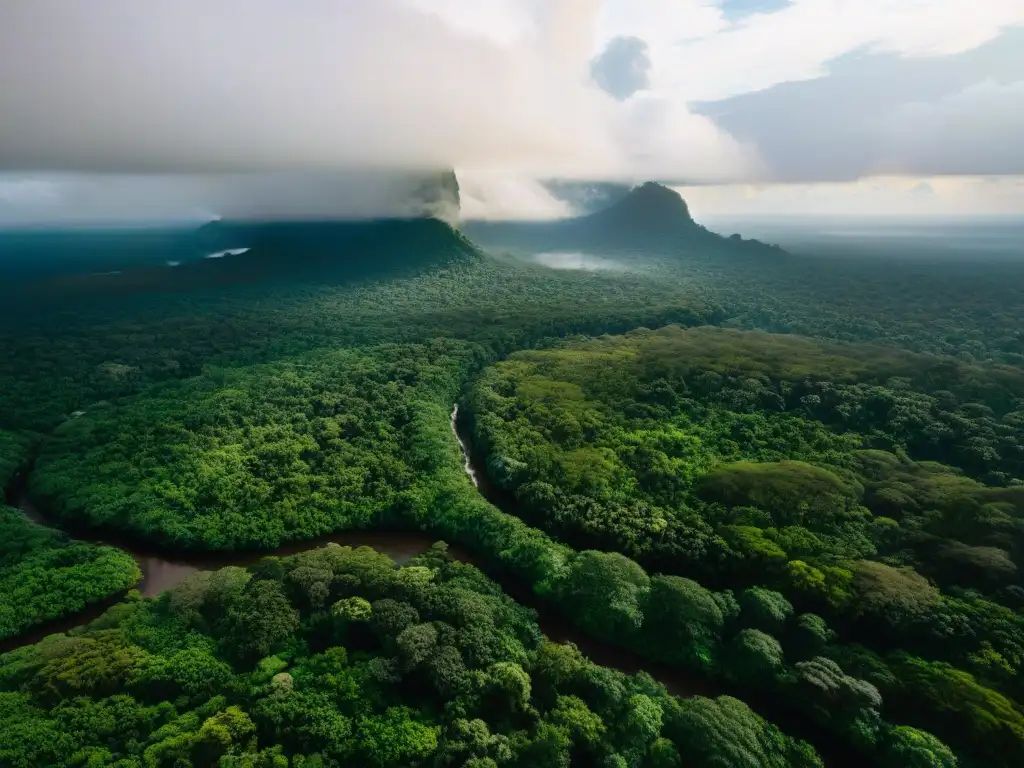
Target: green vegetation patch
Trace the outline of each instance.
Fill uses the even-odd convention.
[[[272,548],[284,542],[385,523],[415,495],[415,486],[430,475],[433,459],[418,452],[416,442],[424,404],[450,409],[462,373],[473,352],[467,344],[439,342],[433,345],[397,345],[311,354],[288,362],[244,368],[208,370],[203,376],[161,385],[123,404],[98,407],[60,427],[44,445],[31,480],[32,492],[59,516],[125,530],[160,542],[196,549]]]
[[[142,576],[132,556],[110,547],[98,546],[71,540],[58,532],[29,521],[20,511],[0,504],[0,639],[11,638],[43,622],[74,614],[93,604],[131,588]]]
[[[734,698],[680,700],[644,674],[633,677],[590,663],[574,646],[551,643],[542,638],[531,612],[515,604],[475,568],[451,562],[438,547],[403,568],[371,550],[332,546],[293,557],[269,558],[251,567],[200,573],[158,599],[123,602],[88,627],[0,656],[1,763],[22,768],[79,764],[269,766],[505,766],[523,768],[550,765],[721,765],[722,754],[758,766],[821,766],[821,761],[808,745],[785,736]]]
[[[786,336],[708,329],[667,328],[566,344],[551,350],[520,352],[484,371],[470,394],[475,440],[485,457],[489,479],[510,495],[523,519],[576,548],[606,550],[575,555],[553,592],[576,622],[594,634],[763,695],[825,729],[869,760],[883,762],[919,748],[943,765],[949,751],[926,734],[887,730],[878,714],[884,697],[887,720],[942,734],[953,725],[928,702],[925,689],[876,684],[867,670],[824,660],[860,643],[883,655],[900,653],[917,665],[944,665],[979,688],[973,695],[988,702],[1024,700],[1024,598],[1018,570],[1024,562],[1024,485],[1019,484],[1020,452],[1014,414],[1018,372],[866,346],[828,344]],[[973,725],[957,735],[961,756],[983,756],[987,764],[1009,765],[1024,753],[1024,732],[1017,731],[1015,711],[993,705],[988,715],[963,710],[963,718],[993,717],[1003,740],[996,751]]]
[[[18,434],[0,429],[0,489],[6,490],[13,477],[25,465],[29,452],[29,440]]]

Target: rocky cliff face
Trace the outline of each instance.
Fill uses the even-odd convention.
[[[423,215],[440,219],[454,226],[458,222],[461,204],[459,182],[453,169],[441,171],[426,175],[418,185],[413,189],[411,197],[412,205],[421,209],[413,215]]]

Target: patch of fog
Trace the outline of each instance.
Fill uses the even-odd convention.
[[[176,267],[180,265],[181,263],[180,261],[170,260],[166,262],[166,266],[171,267]]]
[[[239,255],[251,250],[247,247],[239,248],[228,249],[206,255],[205,258],[210,259],[222,258],[229,255]]]
[[[924,229],[908,229],[904,230],[898,229],[846,229],[844,230],[828,230],[820,232],[821,236],[843,238],[919,238],[923,239],[945,237],[945,234]]]
[[[559,251],[534,254],[530,259],[534,262],[553,269],[566,270],[593,271],[628,271],[628,266],[616,260],[582,252],[565,252]]]
[[[121,270],[114,270],[112,271],[92,273],[94,277],[97,276],[116,275],[121,274]]]

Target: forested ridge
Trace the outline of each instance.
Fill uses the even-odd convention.
[[[793,257],[741,258],[663,247],[616,252],[621,272],[555,271],[500,254],[418,263],[400,277],[311,268],[281,282],[71,297],[6,316],[0,345],[0,470],[6,482],[33,457],[27,492],[51,522],[103,536],[104,531],[180,551],[265,550],[349,529],[418,530],[466,549],[497,584],[435,552],[400,570],[380,555],[333,548],[200,574],[154,601],[133,596],[91,625],[0,656],[5,722],[0,765],[653,765],[818,765],[822,759],[895,766],[1009,766],[1024,763],[1022,545],[1024,541],[1024,393],[1020,339],[1021,285],[1000,272],[902,264],[817,264]],[[23,618],[76,610],[59,585],[89,586],[89,602],[124,590],[139,578],[129,555],[69,541],[6,510],[7,540],[22,543],[0,572]],[[675,699],[649,677],[627,678],[542,639],[532,614],[503,595],[498,585],[564,618],[589,636],[697,680],[726,697]],[[502,498],[500,510],[472,486],[448,420],[458,401],[488,480]]]

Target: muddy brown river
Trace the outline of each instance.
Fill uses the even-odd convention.
[[[80,540],[117,547],[134,556],[143,575],[136,587],[144,597],[155,597],[198,571],[233,566],[248,566],[264,557],[291,555],[333,543],[353,547],[368,546],[402,564],[427,550],[438,539],[426,533],[391,530],[352,531],[299,542],[270,550],[250,552],[178,554],[153,548],[139,541],[86,529],[72,529],[43,514],[33,503],[21,481],[7,499],[34,522],[59,529]],[[776,723],[786,732],[814,743],[827,766],[841,768],[860,766],[856,756],[843,751],[831,738],[800,715],[780,710],[779,702],[743,691],[729,690],[729,686],[674,666],[651,661],[635,653],[589,637],[567,621],[557,607],[536,598],[529,586],[500,574],[490,573],[510,597],[535,611],[541,632],[553,642],[572,642],[591,662],[629,674],[645,671],[677,696],[717,696],[725,693],[742,698],[762,716]],[[469,421],[460,417],[457,404],[451,414],[451,427],[461,449],[465,471],[481,494],[500,509],[515,509],[514,500],[490,483],[479,456],[473,450]],[[0,641],[0,653],[34,643],[47,636],[90,623],[125,597],[120,593],[77,614],[43,624],[19,636]],[[484,568],[480,560],[456,545],[449,545],[448,552],[454,559]]]
[[[179,554],[156,548],[131,537],[69,526],[46,515],[34,504],[25,488],[21,486],[12,500],[27,517],[37,523],[60,529],[76,539],[115,547],[133,555],[143,575],[136,587],[144,597],[154,597],[182,582],[189,576],[201,570],[213,570],[227,566],[249,566],[263,557],[295,554],[332,543],[352,547],[368,546],[402,564],[429,549],[438,539],[426,533],[385,530],[350,531],[287,545],[271,550],[248,552]],[[593,662],[633,674],[643,669],[663,682],[676,695],[713,694],[710,682],[687,675],[679,670],[653,663],[627,651],[593,640],[568,623],[555,609],[538,600],[527,586],[501,578],[500,582],[507,593],[519,602],[535,609],[542,632],[552,641],[573,643]],[[46,623],[17,637],[0,642],[0,652],[36,642],[51,634],[65,631],[92,621],[123,598],[123,594],[114,596],[79,613]],[[451,426],[462,453],[465,471],[477,489],[493,503],[503,495],[488,483],[484,470],[474,462],[468,423],[460,417],[456,404],[451,412]],[[456,545],[449,545],[448,552],[455,560],[481,566],[480,560]]]

